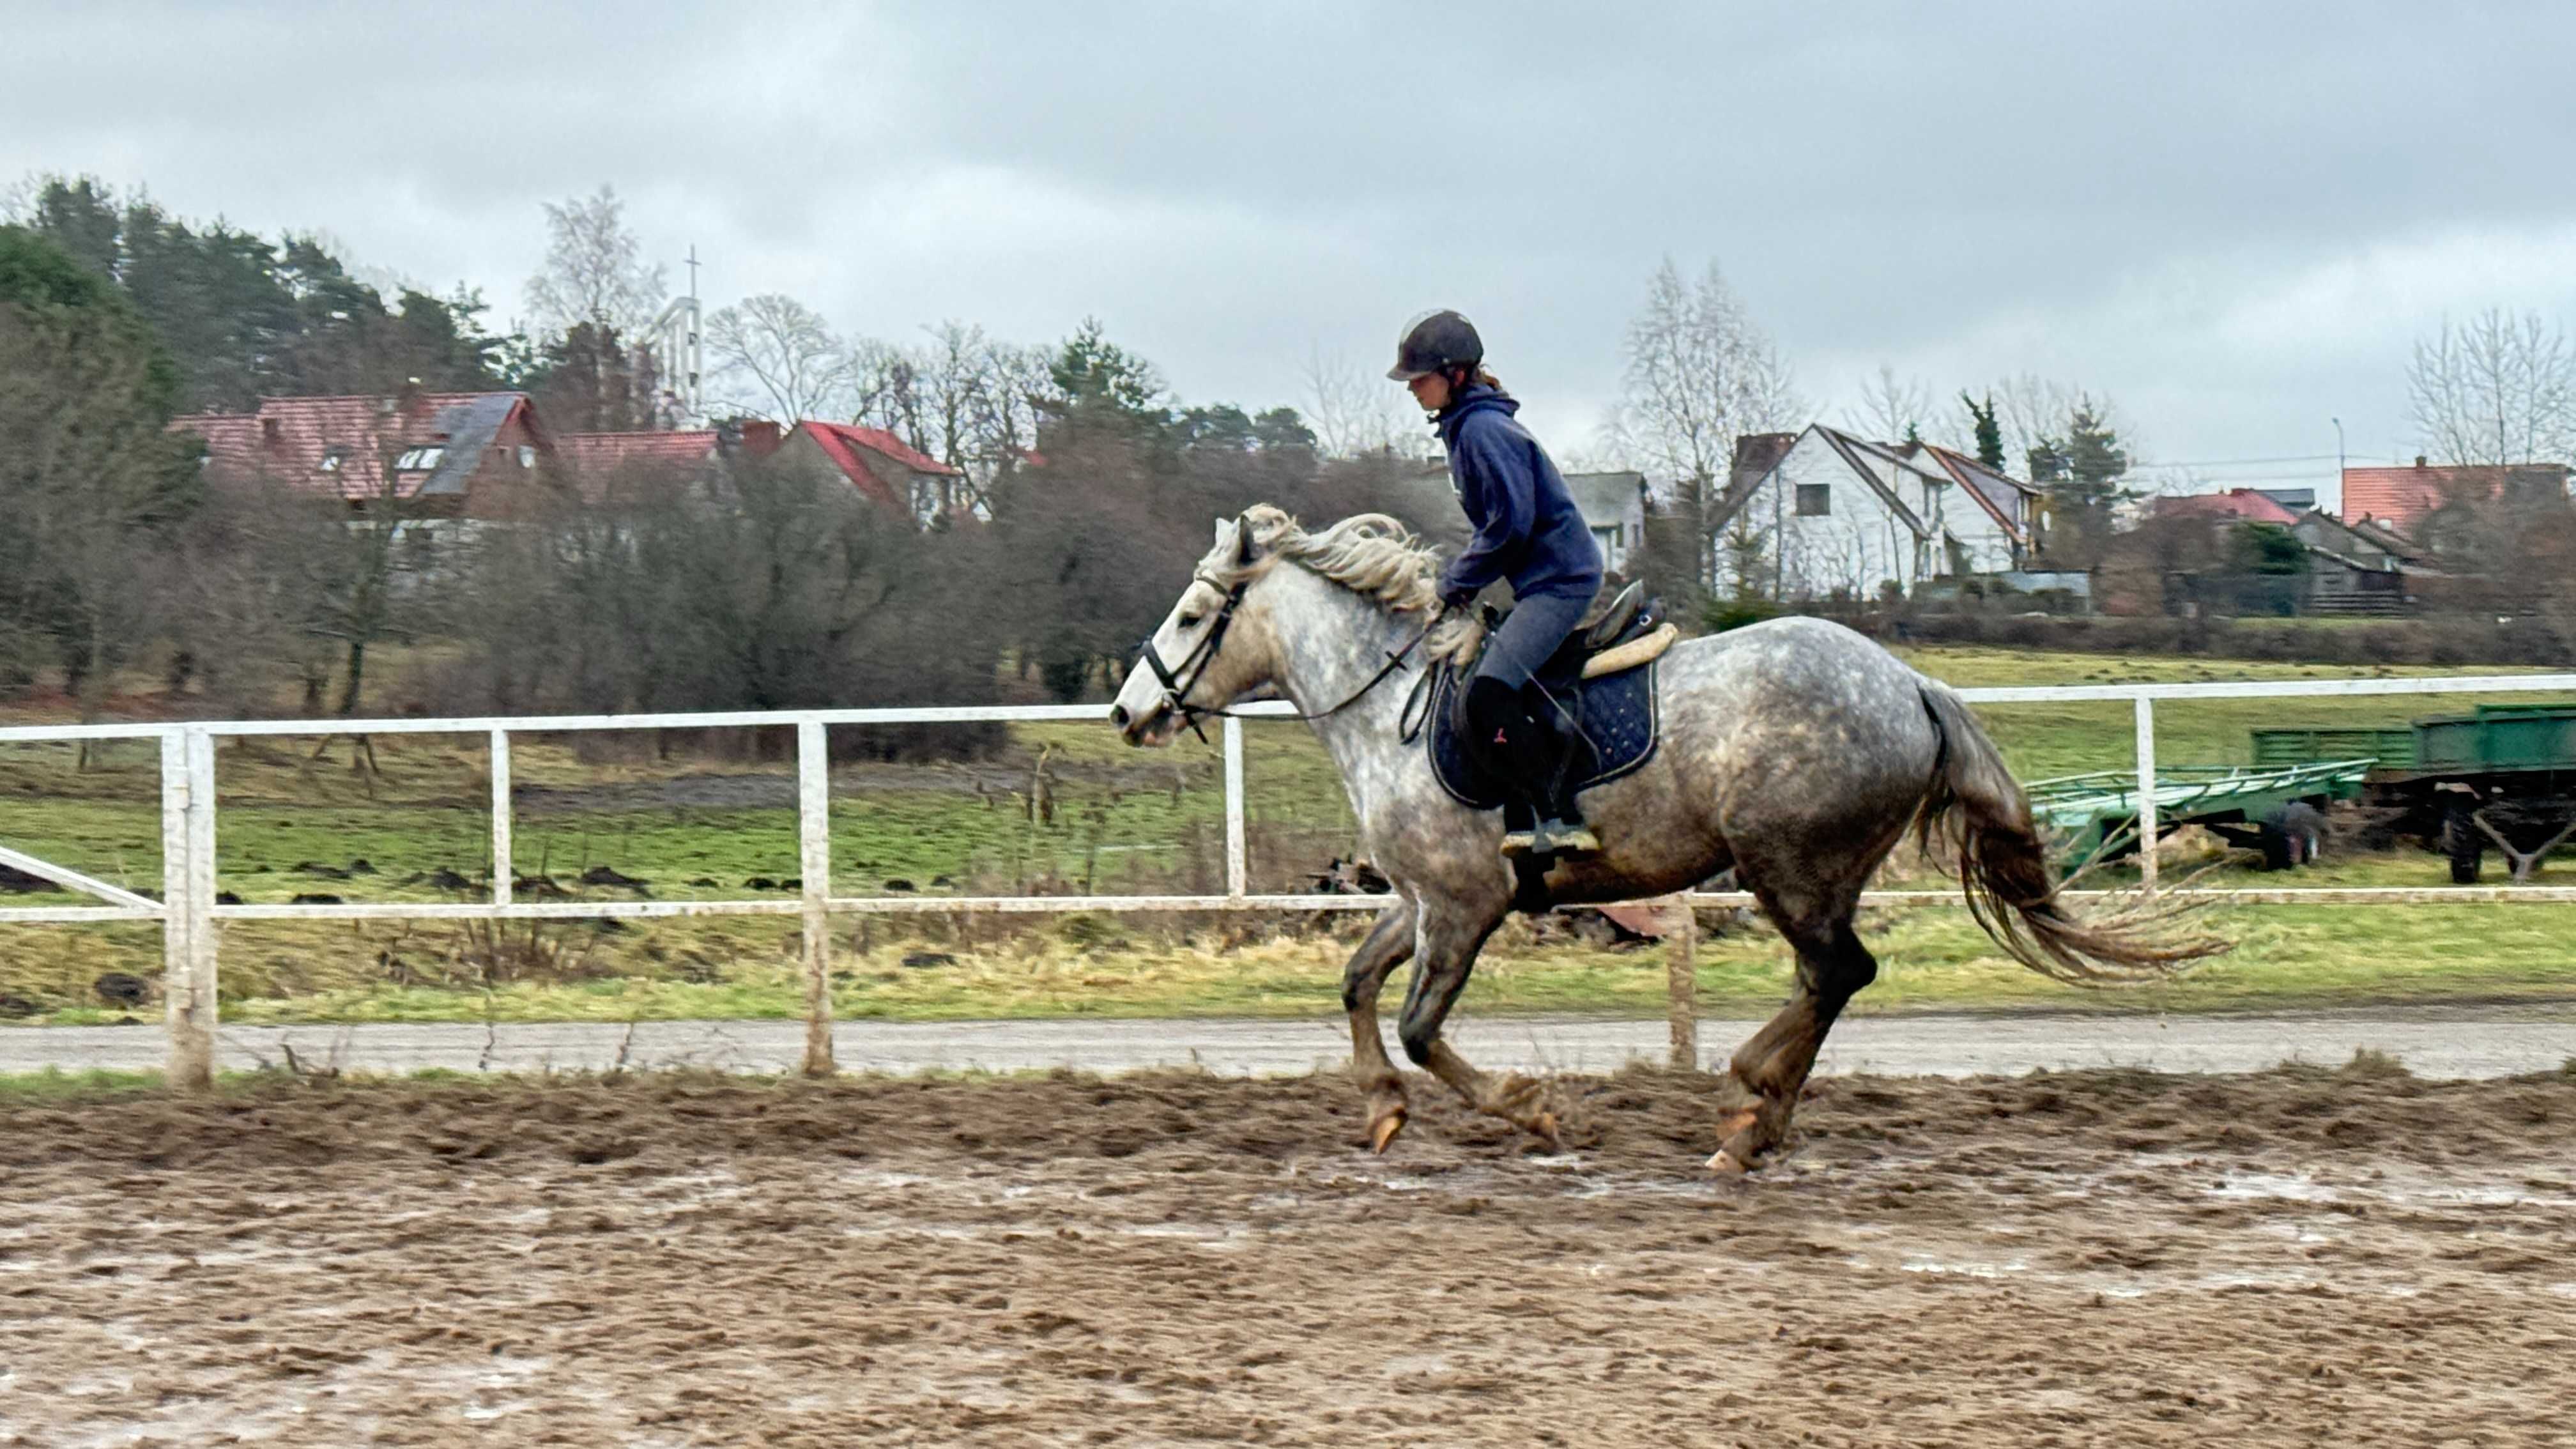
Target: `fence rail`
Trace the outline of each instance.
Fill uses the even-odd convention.
[[[1099,705],[1043,705],[446,719],[290,720],[0,727],[0,744],[155,739],[161,748],[163,883],[160,901],[0,845],[0,862],[105,903],[100,905],[0,908],[0,924],[161,922],[172,1085],[199,1088],[212,1082],[220,922],[232,920],[449,920],[642,919],[727,915],[798,915],[809,1030],[804,1070],[830,1072],[830,917],[857,914],[1377,910],[1393,898],[1381,895],[1255,894],[1248,889],[1243,783],[1244,735],[1239,717],[1223,720],[1224,894],[856,898],[831,895],[827,731],[833,725],[1099,721]],[[791,727],[796,741],[800,894],[797,900],[519,902],[512,899],[511,741],[518,736],[640,730]],[[483,903],[225,904],[216,900],[216,738],[250,736],[345,736],[394,734],[484,735],[490,755],[492,896]],[[2132,706],[2142,840],[2155,839],[2154,704],[2174,701],[2576,691],[2576,673],[2362,679],[1971,688],[1958,691],[1971,704],[2129,702]],[[2250,904],[2394,904],[2576,901],[2576,887],[2430,888],[2337,887],[2164,892],[2172,897]],[[1873,891],[1862,896],[1866,905],[1904,907],[1959,905],[1953,891]],[[1686,1041],[1693,1008],[1677,967],[1672,993],[1676,1050]],[[1745,892],[1694,892],[1671,899],[1697,906],[1752,905]],[[1242,707],[1244,717],[1292,717],[1294,705],[1272,701]],[[2144,888],[2157,890],[2154,852],[2140,855]],[[1688,965],[1688,932],[1675,945],[1676,960]],[[2076,900],[2106,893],[2070,890]]]

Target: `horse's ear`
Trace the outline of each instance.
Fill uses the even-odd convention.
[[[1249,566],[1254,560],[1255,545],[1254,532],[1248,514],[1236,521],[1237,548],[1235,561],[1238,566]]]
[[[1212,546],[1221,546],[1227,541],[1229,528],[1233,521],[1227,519],[1222,516],[1217,516],[1214,521],[1214,536],[1212,540]]]

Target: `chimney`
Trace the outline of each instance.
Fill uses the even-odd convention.
[[[746,419],[741,422],[739,445],[751,458],[765,458],[777,450],[782,440],[781,426],[777,421]]]
[[[2426,455],[2416,455],[2413,466],[2417,469],[2421,470],[2427,468],[2427,459]]]
[[[261,421],[263,445],[274,448],[282,442],[282,425],[279,419],[272,417],[264,417]]]

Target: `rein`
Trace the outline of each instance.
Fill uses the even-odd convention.
[[[1227,706],[1190,706],[1184,697],[1206,673],[1249,583],[1241,580],[1228,587],[1201,572],[1193,580],[1225,591],[1225,600],[1204,637],[1176,667],[1165,665],[1149,636],[1140,644],[1139,657],[1154,673],[1165,689],[1165,706],[1179,714],[1195,735],[1207,742],[1199,721],[1205,718],[1248,718]],[[1293,720],[1310,722],[1333,716],[1355,704],[1405,665],[1407,659],[1423,642],[1438,620],[1437,612],[1399,649],[1386,651],[1386,663],[1353,692],[1329,708],[1287,716]]]

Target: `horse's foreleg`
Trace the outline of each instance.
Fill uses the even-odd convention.
[[[1556,1116],[1543,1105],[1544,1083],[1516,1075],[1497,1078],[1474,1068],[1440,1037],[1445,1018],[1471,974],[1478,951],[1499,920],[1478,924],[1432,920],[1425,923],[1398,1033],[1409,1058],[1441,1079],[1477,1110],[1500,1117],[1553,1143],[1557,1127]]]
[[[1729,1067],[1731,1080],[1720,1104],[1729,1110],[1720,1125],[1722,1145],[1708,1165],[1725,1173],[1747,1171],[1786,1138],[1794,1108],[1827,1033],[1850,997],[1876,977],[1876,960],[1852,931],[1848,912],[1822,924],[1788,923],[1776,909],[1772,912],[1797,952],[1797,985],[1790,1002],[1734,1054]]]
[[[1414,953],[1416,938],[1415,911],[1409,900],[1386,908],[1346,966],[1342,997],[1352,1030],[1354,1079],[1367,1099],[1370,1142],[1382,1154],[1406,1122],[1407,1100],[1400,1076],[1386,1052],[1379,1028],[1376,1004],[1390,972]]]

